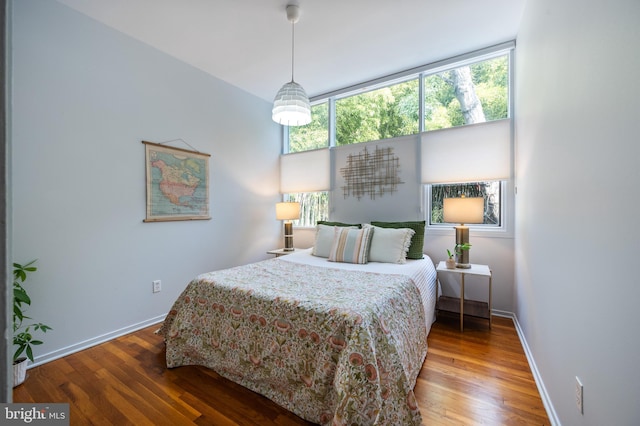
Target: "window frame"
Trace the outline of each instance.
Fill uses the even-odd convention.
[[[513,74],[515,41],[507,42],[417,67],[343,88],[311,97],[309,102],[313,106],[328,101],[328,124],[329,148],[336,146],[336,109],[335,104],[337,100],[361,94],[418,78],[419,113],[418,134],[424,132],[424,77],[457,68],[493,59],[504,55],[508,55],[509,71],[509,86],[507,119],[511,119],[513,115]],[[282,126],[282,153],[289,153],[289,132],[287,126]]]
[[[469,228],[471,236],[484,236],[503,237],[508,238],[513,236],[513,231],[511,226],[513,214],[513,205],[508,200],[513,200],[512,179],[500,180],[500,225],[480,224],[466,224]],[[453,229],[455,225],[450,223],[430,224],[431,210],[431,191],[433,184],[423,184],[423,189],[422,194],[425,200],[421,204],[424,208],[424,218],[426,222],[425,232],[432,236],[443,235],[451,235]],[[455,183],[457,182],[449,182],[443,184]]]
[[[515,41],[509,41],[503,43],[410,69],[311,97],[310,102],[312,106],[326,102],[328,103],[328,149],[336,148],[336,100],[364,93],[418,78],[418,86],[419,107],[418,116],[418,134],[425,132],[425,118],[424,77],[472,64],[490,60],[507,54],[509,70],[507,119],[511,120],[511,131],[512,137],[511,144],[513,157],[513,125],[514,90],[513,86],[515,45]],[[509,179],[501,181],[500,226],[482,225],[470,225],[470,235],[513,238],[513,222],[515,207],[515,193],[513,163],[513,158],[511,164],[511,171]],[[431,208],[431,184],[423,184],[419,196],[424,197],[420,204],[424,209],[424,218],[426,222],[426,232],[430,235],[449,235],[453,226],[449,224],[430,224]],[[282,154],[289,154],[289,132],[287,126],[282,126]],[[330,215],[333,196],[329,189],[328,210]],[[282,194],[283,199],[288,199],[288,194]],[[310,228],[307,226],[293,226],[297,228]]]
[[[328,220],[329,218],[331,197],[331,190],[325,191],[313,191],[298,193],[296,194],[310,194],[314,193],[327,192],[327,218],[321,220]],[[292,221],[293,229],[311,229],[315,228],[315,225],[299,225],[300,219]],[[292,193],[286,193],[282,195],[283,201],[294,201],[290,195]]]

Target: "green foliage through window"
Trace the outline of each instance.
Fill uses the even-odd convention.
[[[313,105],[311,109],[312,113],[312,121],[308,124],[304,126],[289,127],[289,152],[293,153],[298,152],[329,147],[328,106],[328,102],[324,102],[320,104]]]
[[[289,152],[298,152],[330,146],[329,133],[329,103],[335,103],[335,146],[378,140],[420,133],[419,123],[422,118],[424,131],[434,130],[507,118],[509,114],[509,55],[505,55],[433,74],[423,73],[409,80],[338,98],[330,98],[312,106],[312,122],[306,126],[289,127]],[[424,104],[423,118],[420,117],[419,86],[421,77],[423,86]]]
[[[509,98],[508,87],[508,56],[502,56],[497,58],[439,73],[430,75],[424,77],[425,109],[424,127],[426,131],[507,118]]]
[[[375,140],[380,140],[400,136],[418,133],[419,113],[418,90],[418,79],[408,81],[364,93],[336,100],[336,145],[338,146]]]
[[[290,201],[300,202],[301,208],[300,219],[293,222],[294,226],[303,227],[312,227],[316,225],[317,221],[324,220],[328,220],[328,201],[329,197],[327,191],[320,191],[322,192],[298,193],[287,193],[289,202]]]

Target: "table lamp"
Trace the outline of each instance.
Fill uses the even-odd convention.
[[[300,203],[296,202],[281,202],[276,204],[276,220],[284,220],[284,242],[285,244],[284,251],[294,251],[293,242],[293,237],[292,220],[296,220],[300,218]]]
[[[456,198],[445,198],[443,201],[443,216],[444,222],[461,224],[454,227],[456,231],[456,244],[455,249],[457,260],[456,267],[467,269],[471,267],[469,263],[469,227],[464,225],[471,223],[483,223],[484,213],[484,199],[481,197],[462,197]],[[467,249],[460,249],[466,245]]]

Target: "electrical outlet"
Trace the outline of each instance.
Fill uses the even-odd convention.
[[[154,280],[153,283],[153,293],[156,293],[161,291],[161,280]]]
[[[582,414],[584,413],[583,406],[583,385],[580,380],[579,377],[576,376],[575,390],[575,394],[576,402],[579,412]]]

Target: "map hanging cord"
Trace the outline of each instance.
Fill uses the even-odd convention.
[[[211,155],[197,150],[181,138],[172,140],[160,143],[145,141],[141,141],[143,144],[152,146],[161,147],[164,149],[168,149],[181,151],[196,154],[207,156],[209,157]],[[181,141],[192,149],[190,150],[183,148],[176,147],[165,145],[175,141]]]
[[[189,147],[196,152],[201,152],[195,148],[183,139],[182,138],[178,138],[176,139],[175,139],[163,142],[159,142],[158,145],[162,145],[167,144],[178,141],[183,143]]]

